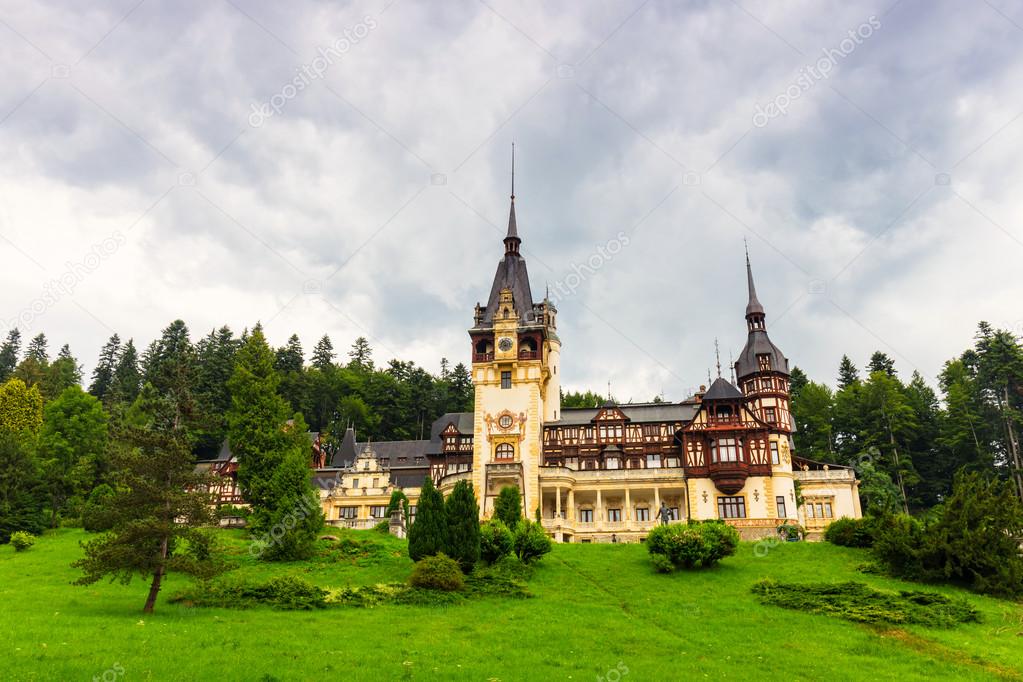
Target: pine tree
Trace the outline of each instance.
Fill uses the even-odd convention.
[[[348,365],[350,369],[369,371],[373,370],[372,350],[367,339],[361,336],[354,341],[351,349],[348,354],[350,359]]]
[[[424,481],[418,502],[416,516],[408,534],[409,556],[414,561],[443,552],[447,546],[447,534],[448,530],[443,496],[428,476]]]
[[[333,361],[336,356],[329,336],[325,335],[316,343],[311,359],[312,366],[321,371],[327,371],[333,367]]]
[[[833,422],[834,398],[828,386],[814,382],[807,382],[801,388],[797,397],[793,397],[791,404],[792,416],[796,426],[794,437],[797,448],[801,456],[818,461],[830,459],[833,454]]]
[[[162,331],[161,338],[151,344],[143,361],[143,382],[151,384],[160,395],[169,396],[176,408],[176,425],[191,429],[195,424],[199,416],[194,394],[196,367],[196,358],[195,349],[189,338],[189,331],[183,320],[175,320]]]
[[[304,355],[301,343],[299,337],[293,334],[289,339],[287,345],[277,349],[276,353],[275,368],[282,373],[293,372],[301,372],[304,365]]]
[[[201,456],[211,456],[219,450],[226,435],[226,413],[232,405],[227,385],[233,373],[238,344],[229,327],[225,326],[217,330],[213,330],[196,345],[194,392],[197,411],[201,424],[196,435],[195,451]]]
[[[843,355],[840,364],[838,382],[838,389],[841,390],[857,383],[860,381],[858,370],[851,360],[847,355]]]
[[[114,494],[102,501],[97,515],[111,531],[84,544],[85,557],[71,564],[85,573],[75,584],[90,585],[109,575],[127,585],[135,575],[150,578],[150,587],[143,611],[152,613],[168,568],[208,578],[217,568],[211,553],[212,536],[203,527],[212,523],[211,496],[206,492],[211,482],[207,475],[197,473],[184,431],[173,426],[178,420],[178,407],[164,396],[159,396],[149,407],[148,419],[144,426],[123,427],[117,436],[112,458],[112,469],[115,474]]]
[[[802,369],[797,366],[793,366],[790,375],[790,397],[793,404],[798,400],[800,393],[810,380]]]
[[[469,573],[480,560],[480,537],[479,508],[471,483],[465,480],[460,480],[455,485],[454,489],[445,502],[444,511],[447,523],[447,541],[444,553],[458,562],[464,573]]]
[[[56,359],[50,365],[42,384],[43,397],[49,400],[54,399],[66,389],[72,386],[80,386],[82,377],[81,367],[71,352],[69,347],[66,343],[61,348]]]
[[[974,356],[977,368],[977,380],[992,420],[998,419],[1002,432],[998,438],[1001,462],[997,462],[1016,487],[1017,494],[1023,501],[1023,448],[1020,443],[1019,427],[1023,420],[1023,348],[1018,340],[1009,332],[1002,330],[994,330],[985,322],[979,324]]]
[[[89,388],[89,393],[103,401],[110,390],[121,351],[121,344],[119,335],[115,333],[102,348],[97,364],[92,374],[92,382]]]
[[[323,518],[318,495],[311,484],[310,455],[305,423],[300,415],[295,415],[293,424],[288,424],[289,406],[277,392],[279,378],[273,367],[274,356],[259,328],[253,330],[238,353],[236,368],[229,382],[233,405],[228,414],[228,429],[230,445],[238,460],[238,480],[245,500],[252,505],[253,513],[250,520],[253,532],[259,538],[257,547],[261,559],[282,560],[305,558],[311,554],[317,534],[322,527]]]
[[[881,351],[875,351],[872,355],[868,365],[868,373],[871,374],[878,372],[882,372],[893,378],[896,376],[896,372],[893,359],[885,353]]]
[[[132,339],[129,339],[122,349],[112,377],[111,385],[107,395],[106,405],[110,406],[124,404],[131,404],[138,396],[141,386],[141,375],[138,365],[138,354]]]
[[[16,327],[9,331],[5,341],[0,348],[0,383],[4,382],[12,376],[19,362],[21,347],[21,336],[20,332]]]
[[[513,533],[523,518],[521,497],[518,486],[505,486],[501,490],[494,504],[494,517],[502,521]]]
[[[49,364],[48,346],[48,342],[45,334],[40,333],[31,340],[26,350],[26,358],[30,358],[35,360],[42,364]]]

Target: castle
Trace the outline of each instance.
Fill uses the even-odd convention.
[[[744,314],[749,338],[734,365],[736,384],[721,377],[680,403],[613,404],[583,409],[561,409],[561,345],[556,326],[557,309],[550,300],[534,301],[517,225],[513,192],[504,249],[486,304],[477,304],[469,332],[475,397],[473,413],[447,413],[434,422],[429,440],[375,443],[359,446],[351,429],[331,459],[316,470],[327,523],[360,529],[383,521],[390,494],[400,488],[408,497],[413,515],[423,477],[430,476],[446,495],[460,479],[473,482],[483,519],[491,516],[495,499],[504,486],[517,486],[522,494],[524,516],[540,516],[543,527],[560,542],[639,541],[664,515],[673,520],[724,519],[748,539],[772,535],[782,523],[801,523],[812,538],[836,517],[861,517],[856,476],[851,468],[805,460],[795,455],[790,405],[789,361],[768,336],[765,310],[757,295],[747,253],[746,270],[749,300]]]

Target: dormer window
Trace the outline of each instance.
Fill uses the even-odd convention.
[[[762,354],[757,356],[759,369],[761,371],[771,371],[771,366],[770,355],[766,354]]]

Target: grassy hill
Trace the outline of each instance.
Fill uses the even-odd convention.
[[[748,544],[713,570],[667,575],[654,574],[641,545],[560,545],[538,565],[529,584],[534,599],[486,598],[443,607],[383,606],[368,609],[344,607],[308,612],[192,608],[167,599],[187,583],[180,575],[169,578],[154,616],[141,615],[147,584],[72,586],[78,573],[68,565],[80,555],[81,530],[62,530],[40,539],[33,549],[17,555],[10,546],[0,547],[0,637],[4,679],[147,679],[288,680],[323,679],[374,680],[427,679],[480,680],[672,680],[684,677],[802,679],[1023,679],[1023,606],[946,588],[934,591],[965,596],[984,613],[984,622],[946,630],[915,627],[880,629],[758,604],[749,587],[763,576],[790,581],[861,580],[881,589],[920,589],[915,585],[863,574],[855,569],[867,559],[862,551],[821,544],[782,544],[761,556]],[[248,557],[240,531],[223,533],[239,565],[235,573],[259,578],[292,572],[326,588],[405,580],[411,569],[402,542],[370,531],[351,536],[373,540],[373,551],[280,565],[257,564]]]

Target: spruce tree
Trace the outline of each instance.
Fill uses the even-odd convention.
[[[894,360],[885,353],[881,351],[874,351],[868,364],[868,373],[872,374],[876,372],[882,372],[893,378],[897,375],[894,364]]]
[[[445,502],[444,509],[447,525],[447,542],[444,553],[458,562],[464,573],[469,573],[480,559],[480,537],[479,508],[471,483],[465,480],[460,480],[455,485],[454,489]]]
[[[42,364],[49,364],[48,346],[48,342],[45,334],[40,333],[31,340],[26,350],[26,359],[32,358]]]
[[[325,372],[333,367],[333,361],[336,356],[332,343],[328,335],[324,335],[317,343],[314,348],[311,360],[312,366],[321,371]]]
[[[119,335],[114,333],[101,350],[97,364],[92,374],[92,382],[89,388],[89,393],[103,401],[110,390],[121,352],[121,343]]]
[[[360,336],[354,342],[351,349],[348,354],[350,359],[348,365],[350,369],[369,371],[373,370],[372,351],[368,341],[365,337]]]
[[[443,552],[447,546],[447,534],[448,530],[443,496],[436,488],[430,478],[426,477],[422,486],[415,519],[408,533],[409,556],[414,561]]]
[[[518,486],[505,486],[501,490],[494,504],[494,517],[500,520],[514,533],[518,525],[523,518],[521,497]]]
[[[851,360],[847,355],[843,355],[840,364],[838,382],[838,389],[841,390],[859,382],[859,374],[858,370]]]
[[[9,331],[5,341],[0,348],[0,383],[4,382],[12,376],[19,360],[21,348],[21,336],[20,332],[16,327]]]
[[[228,414],[228,431],[231,448],[239,461],[238,480],[245,500],[252,505],[251,527],[257,542],[255,553],[262,558],[272,560],[300,559],[310,555],[323,522],[318,493],[312,487],[310,448],[302,415],[295,415],[293,423],[289,424],[289,405],[277,392],[279,378],[273,367],[274,355],[259,328],[253,330],[238,353],[237,365],[229,383],[233,405]]]
[[[304,355],[301,343],[299,337],[293,334],[289,339],[287,345],[277,349],[275,361],[275,368],[282,373],[295,372],[301,372],[304,365]]]
[[[138,353],[132,339],[129,339],[123,347],[112,377],[111,386],[104,405],[111,406],[122,404],[131,404],[138,397],[141,387],[141,375],[138,365]]]

